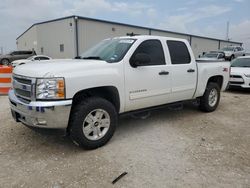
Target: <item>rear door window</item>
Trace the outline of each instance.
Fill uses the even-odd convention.
[[[192,61],[191,60],[190,54],[186,45],[184,42],[178,41],[168,40],[167,43],[169,50],[170,55],[172,64],[188,64]]]
[[[40,57],[40,60],[49,60],[49,58],[47,57]]]

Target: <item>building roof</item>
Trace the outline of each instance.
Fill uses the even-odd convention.
[[[224,42],[228,42],[240,44],[242,45],[242,42],[229,41],[221,39],[209,37],[202,36],[190,34],[178,32],[171,31],[159,29],[147,27],[142,26],[138,26],[129,24],[122,23],[110,21],[97,19],[85,17],[75,15],[71,15],[73,16],[70,16],[54,19],[42,22],[40,22],[36,23],[31,26],[15,39],[17,40],[22,36],[29,30],[33,27],[37,25],[46,24],[44,23],[49,23],[66,19],[74,18],[86,20],[99,22],[111,24],[126,26],[131,27],[137,28],[150,30],[153,31],[157,31],[164,32],[181,35],[185,36],[189,36],[194,37],[206,39],[219,41]]]

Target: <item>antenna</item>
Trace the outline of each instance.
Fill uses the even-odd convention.
[[[227,21],[227,25],[226,36],[226,40],[230,41],[228,40],[230,40],[229,37],[229,29],[230,23],[231,22]]]

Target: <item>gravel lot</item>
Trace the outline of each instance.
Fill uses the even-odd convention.
[[[8,100],[7,96],[0,96],[0,123],[1,127],[0,136],[0,187],[101,187],[218,187],[250,187],[250,92],[243,92],[231,91],[222,94],[221,102],[217,111],[210,113],[201,113],[195,106],[185,105],[183,110],[175,110],[163,109],[154,111],[147,119],[136,119],[129,117],[121,118],[115,135],[106,146],[92,151],[86,151],[77,147],[67,138],[37,133],[24,126],[13,121],[9,111]],[[118,176],[125,171],[129,173],[112,186],[112,181]]]

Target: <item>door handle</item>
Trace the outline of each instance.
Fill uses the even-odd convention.
[[[158,73],[160,74],[158,75],[169,75],[169,72],[167,71],[162,71]]]
[[[193,69],[188,69],[187,71],[188,73],[192,73],[196,71]]]

